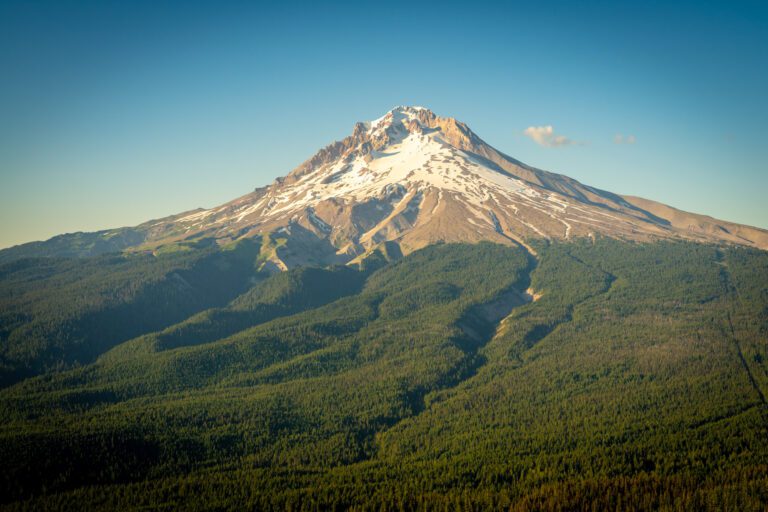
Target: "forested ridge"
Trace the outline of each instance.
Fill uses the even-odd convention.
[[[0,265],[0,387],[30,376],[92,362],[100,354],[125,340],[181,321],[197,311],[226,303],[245,291],[259,278],[253,261],[260,248],[258,242],[246,240],[221,251],[209,240],[203,240],[162,255],[141,254],[107,254],[84,259],[46,258],[24,258]]]
[[[0,507],[9,510],[346,510],[766,510],[768,499],[768,252],[738,247],[671,242],[639,244],[599,239],[535,245],[536,259],[521,249],[485,243],[433,245],[393,262],[379,251],[355,267],[299,268],[270,276],[258,270],[259,240],[221,248],[204,244],[158,255],[105,255],[79,260],[35,258],[0,265],[0,335],[5,381],[0,393]],[[527,302],[524,291],[530,287],[539,300]],[[142,322],[120,321],[138,314]]]

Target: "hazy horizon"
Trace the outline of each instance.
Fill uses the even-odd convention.
[[[768,229],[766,149],[768,24],[767,8],[757,2],[694,3],[618,6],[606,1],[575,5],[557,2],[545,6],[441,3],[413,6],[395,2],[374,10],[355,8],[355,4],[256,6],[235,2],[215,7],[202,3],[81,3],[69,5],[9,1],[0,6],[0,61],[6,74],[0,84],[0,217],[0,248],[47,238],[61,233],[116,228],[230,200],[287,173],[326,144],[350,134],[354,122],[375,119],[396,105],[421,105],[464,122],[492,146],[532,166],[564,174],[596,188],[648,198],[684,210]]]

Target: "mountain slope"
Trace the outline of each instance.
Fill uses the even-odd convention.
[[[37,258],[22,259],[0,265],[0,388],[21,379],[49,371],[60,370],[93,361],[101,353],[130,338],[174,324],[202,310],[223,305],[242,293],[264,276],[257,273],[253,264],[260,249],[259,240],[246,240],[226,248],[219,248],[211,243],[188,250],[156,255],[138,254],[111,254],[79,259]]]
[[[366,276],[349,267],[312,275],[293,270],[266,279],[208,319],[198,316],[172,328],[122,344],[90,365],[25,380],[0,391],[0,508],[11,510],[347,510],[766,510],[768,482],[767,331],[768,252],[690,243],[633,244],[603,239],[547,244],[534,242],[539,264],[532,268],[524,250],[493,244],[438,244],[415,252]],[[351,285],[343,293],[318,296],[315,284],[344,279]],[[542,295],[535,301],[497,302],[530,286]],[[241,324],[239,313],[255,314],[254,325]]]
[[[507,244],[524,244],[533,239],[570,239],[603,236],[632,240],[680,239],[706,242],[738,244],[768,249],[768,231],[680,211],[654,202],[629,196],[624,197],[590,187],[568,177],[530,167],[492,148],[458,120],[441,117],[422,107],[398,107],[375,121],[356,124],[351,135],[326,147],[285,176],[271,184],[216,208],[189,212],[143,224],[131,231],[131,238],[115,249],[151,250],[205,238],[215,238],[219,243],[268,234],[277,242],[263,262],[279,269],[308,264],[346,263],[386,241],[399,245],[404,254],[436,242],[473,242],[484,240]],[[0,252],[0,261],[36,250],[27,245]]]

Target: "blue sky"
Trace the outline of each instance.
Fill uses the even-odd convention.
[[[768,229],[768,8],[766,2],[497,2],[372,3],[137,2],[44,2],[4,0],[0,10],[0,247],[74,231],[87,231],[134,224],[186,210],[220,204],[285,174],[321,147],[350,133],[355,121],[377,118],[397,104],[416,104],[462,120],[493,146],[533,166],[566,174],[588,184],[619,193],[644,196],[687,210]]]

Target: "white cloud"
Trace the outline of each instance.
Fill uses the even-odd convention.
[[[614,136],[614,143],[617,144],[635,144],[637,138],[633,135],[624,136],[620,134],[618,134]]]
[[[552,125],[548,125],[546,126],[538,126],[540,127],[530,126],[524,130],[523,134],[531,139],[538,144],[545,147],[555,147],[566,146],[576,144],[575,141],[564,136],[555,134]]]

